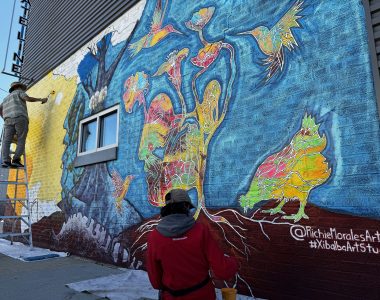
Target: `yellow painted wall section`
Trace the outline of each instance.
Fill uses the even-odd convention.
[[[58,203],[61,199],[61,188],[60,181],[62,172],[61,165],[61,160],[64,149],[63,141],[65,132],[63,125],[69,107],[74,97],[77,85],[77,78],[75,77],[68,79],[63,76],[53,75],[52,72],[45,77],[27,91],[28,95],[40,98],[48,96],[53,90],[55,93],[49,96],[49,100],[46,104],[36,103],[28,103],[29,123],[29,131],[26,144],[26,150],[29,181],[29,189],[33,189],[36,195],[39,200],[54,200]]]

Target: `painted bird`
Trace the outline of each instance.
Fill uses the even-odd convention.
[[[327,140],[325,135],[320,135],[318,131],[319,125],[315,123],[314,119],[310,116],[305,115],[302,122],[302,127],[293,137],[290,143],[279,152],[271,155],[259,166],[252,181],[248,192],[240,197],[239,201],[241,206],[245,210],[252,208],[259,202],[275,199],[279,202],[278,206],[272,209],[261,211],[273,214],[281,213],[286,214],[282,211],[282,207],[289,201],[299,201],[300,206],[297,214],[283,216],[284,219],[291,219],[297,222],[302,218],[308,219],[305,209],[310,191],[314,188],[326,182],[330,176],[331,170],[328,163],[322,152],[326,148]]]
[[[157,0],[156,7],[153,16],[150,32],[144,36],[136,42],[129,45],[129,49],[132,51],[131,55],[132,57],[136,55],[144,48],[148,48],[152,47],[158,43],[171,33],[183,34],[177,30],[171,25],[167,25],[162,27],[163,20],[168,3],[168,0],[166,2],[165,7],[163,10],[161,0]]]
[[[296,21],[303,16],[296,15],[302,10],[303,1],[298,0],[275,25],[272,29],[262,26],[257,27],[252,30],[240,33],[238,35],[252,35],[256,40],[261,51],[269,57],[263,59],[264,65],[268,65],[267,69],[266,82],[268,82],[276,73],[283,70],[284,62],[284,52],[283,45],[291,52],[298,45],[290,28],[300,27],[299,23]]]
[[[127,193],[129,189],[130,184],[134,177],[133,175],[129,175],[125,178],[124,182],[122,179],[120,175],[117,171],[113,171],[111,176],[114,187],[114,191],[113,195],[115,198],[115,203],[116,209],[120,212],[122,209],[122,204],[121,206],[122,201]]]

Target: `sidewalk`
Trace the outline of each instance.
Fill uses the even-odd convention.
[[[66,284],[110,275],[124,273],[116,267],[99,264],[89,260],[73,256],[48,259],[31,262],[25,262],[0,254],[0,299],[23,300],[83,300],[106,299],[94,295],[77,292],[65,286]]]
[[[146,272],[141,270],[131,270],[117,267],[74,256],[67,257],[66,253],[49,251],[48,249],[35,248],[31,251],[28,246],[18,243],[11,245],[9,241],[0,239],[0,299],[23,300],[90,300],[99,299],[122,300],[148,300],[157,299],[157,291],[151,287]],[[238,295],[237,300],[249,300],[254,298]],[[217,300],[222,300],[220,290],[216,290],[217,294]],[[58,257],[38,260],[33,258],[49,257],[54,255]]]

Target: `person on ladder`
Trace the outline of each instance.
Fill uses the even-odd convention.
[[[4,168],[15,167],[25,167],[21,162],[21,157],[25,151],[25,144],[28,131],[29,120],[28,115],[26,102],[40,102],[43,104],[47,102],[49,98],[35,98],[31,97],[26,94],[27,86],[20,82],[13,82],[10,87],[9,91],[9,95],[5,97],[0,107],[0,115],[4,120],[4,125],[3,138],[1,150],[2,162],[1,166]],[[12,161],[10,155],[10,146],[16,134],[17,140],[17,146]]]

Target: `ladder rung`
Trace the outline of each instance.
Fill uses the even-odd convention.
[[[0,199],[0,205],[8,204],[9,205],[16,205],[18,203],[20,204],[28,210],[29,210],[28,204],[28,200],[15,200],[1,201]]]
[[[27,225],[30,231],[26,233],[0,232],[0,238],[10,238],[12,242],[14,237],[20,236],[26,240],[30,240],[28,242],[32,248],[32,244],[31,219],[30,213],[28,189],[28,178],[25,153],[24,151],[24,164],[22,167],[18,167],[2,168],[4,172],[0,172],[0,188],[2,185],[6,185],[3,189],[10,185],[14,185],[15,193],[12,198],[7,197],[3,190],[0,200],[0,204],[4,205],[8,204],[15,208],[18,203],[27,209],[26,215],[0,216],[1,223],[9,223],[5,221],[8,219],[19,220]],[[25,186],[26,190],[26,193],[19,196],[17,188],[18,185]],[[0,149],[3,141],[4,129],[3,127],[0,139]],[[11,149],[11,154],[15,154],[14,149]],[[12,174],[9,170],[13,170],[17,171]],[[9,177],[10,174],[16,177]],[[12,221],[13,225],[15,224],[15,221]],[[12,178],[12,180],[8,179]]]
[[[30,216],[26,215],[21,215],[19,216],[0,216],[0,219],[20,219],[27,218]]]
[[[3,198],[1,199],[0,197],[0,203],[3,202],[10,202],[14,201],[12,202],[23,201],[28,201],[28,199],[24,198]]]
[[[10,233],[5,232],[7,233],[0,233],[0,238],[2,237],[17,236],[27,236],[31,234],[29,233],[14,233],[8,232]]]
[[[0,181],[0,184],[7,184],[22,185],[26,185],[29,183],[25,182],[9,181]]]

